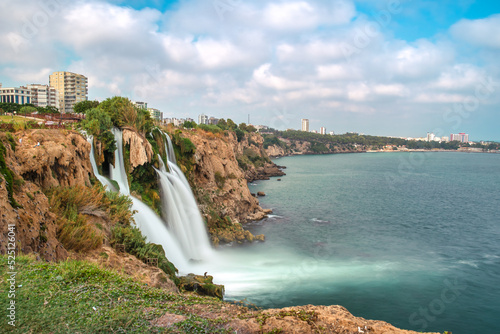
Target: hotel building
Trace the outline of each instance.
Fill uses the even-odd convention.
[[[309,119],[302,119],[301,121],[302,125],[301,130],[307,132],[309,132]]]
[[[62,72],[55,72],[49,76],[49,85],[55,88],[59,94],[59,111],[62,113],[72,113],[74,105],[79,102],[88,100],[88,78],[82,75],[70,72],[60,71]]]

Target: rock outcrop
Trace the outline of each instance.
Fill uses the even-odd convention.
[[[222,300],[224,293],[224,285],[213,284],[213,276],[209,275],[196,275],[191,273],[187,275],[180,277],[180,285],[181,289],[188,291],[192,291],[196,292],[201,295],[205,295],[218,298]]]
[[[266,154],[270,157],[281,157],[285,156],[289,154],[288,150],[287,150],[281,146],[274,144],[276,145],[270,145],[264,150],[266,150]]]
[[[57,186],[71,186],[79,184],[90,185],[90,177],[93,175],[89,157],[90,145],[81,135],[74,131],[38,129],[21,132],[16,134],[17,138],[17,145],[14,159],[12,161],[14,172],[21,176],[25,181],[30,181],[44,189],[48,189]]]
[[[321,333],[328,334],[356,334],[360,333],[375,334],[418,334],[414,331],[399,329],[383,321],[368,320],[363,318],[354,316],[341,306],[317,306],[309,305],[257,311],[233,304],[205,305],[196,304],[188,307],[187,311],[191,314],[195,314],[203,318],[212,319],[221,319],[221,328],[241,334],[258,334],[262,333],[313,334]],[[155,320],[155,323],[166,323],[158,327],[167,327],[176,322],[183,321],[183,318],[173,319],[170,313],[167,313]],[[160,321],[165,318],[172,321]],[[440,334],[438,333],[426,333],[430,334]]]
[[[130,145],[130,165],[133,169],[140,165],[143,165],[148,162],[151,162],[154,153],[149,142],[141,135],[136,131],[125,128],[123,131],[123,140],[124,144]]]

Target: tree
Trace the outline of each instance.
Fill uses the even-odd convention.
[[[183,127],[189,129],[198,127],[197,126],[197,124],[193,121],[186,121],[183,123]]]
[[[257,132],[257,129],[252,125],[247,125],[247,131],[250,132]]]
[[[230,119],[228,119],[227,122],[227,126],[229,130],[235,130],[237,129],[237,125]]]
[[[31,106],[24,106],[20,109],[20,113],[24,115],[33,113],[37,112],[37,109],[35,107]]]
[[[73,109],[75,113],[85,113],[89,110],[93,108],[95,108],[99,106],[99,102],[97,101],[80,101],[74,105]]]
[[[244,131],[240,130],[242,129],[236,128],[235,131],[235,133],[237,137],[238,142],[242,142],[240,141],[244,138],[245,134]]]
[[[45,114],[59,114],[58,108],[50,106],[45,106],[47,107],[38,107],[36,108],[38,112],[38,113]]]
[[[94,138],[102,143],[105,151],[112,152],[116,151],[116,143],[113,135],[110,130],[113,126],[110,115],[104,111],[98,108],[94,108],[87,111],[86,115],[86,119],[82,120],[80,123],[81,128],[94,137]]]
[[[240,123],[238,127],[239,127],[239,129],[245,132],[248,132],[246,123]]]
[[[227,130],[228,126],[228,125],[225,119],[221,118],[221,120],[220,118],[217,124],[217,126],[223,130]]]
[[[143,133],[147,133],[150,132],[154,125],[149,112],[147,110],[136,108],[132,102],[128,98],[116,96],[115,97],[107,99],[100,103],[98,108],[106,112],[110,116],[113,123],[116,127],[130,126]]]

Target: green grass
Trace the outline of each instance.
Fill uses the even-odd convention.
[[[9,123],[13,121],[17,123],[24,123],[33,119],[17,116],[13,116],[15,117],[9,116],[0,116],[0,122],[7,122]]]
[[[172,333],[231,333],[219,328],[223,323],[220,319],[205,319],[186,311],[184,307],[195,304],[212,305],[223,305],[217,299],[192,295],[176,295],[139,283],[116,272],[103,269],[94,264],[74,260],[57,263],[36,262],[32,256],[17,256],[16,261],[16,327],[8,326],[7,319],[3,314],[0,324],[0,333]],[[2,278],[0,285],[0,304],[4,315],[9,302],[8,295],[9,286],[6,280],[8,268],[6,256],[0,256],[0,274]],[[167,312],[187,316],[187,319],[168,329],[154,327],[150,322]]]

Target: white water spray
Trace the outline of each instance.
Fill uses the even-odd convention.
[[[160,179],[160,184],[162,195],[162,210],[169,227],[180,242],[181,246],[190,259],[195,260],[201,260],[209,258],[212,254],[212,249],[209,242],[206,228],[200,213],[195,199],[188,182],[180,169],[174,161],[170,160],[173,155],[170,153],[167,156],[167,162],[170,172],[167,171],[164,164],[160,164],[160,170],[155,169]],[[167,152],[174,152],[173,151],[172,142],[168,140]]]
[[[132,210],[135,210],[134,218],[136,225],[149,242],[160,244],[163,246],[167,258],[181,271],[188,271],[190,266],[177,241],[172,235],[165,225],[161,218],[148,206],[138,199],[131,196],[129,188],[127,176],[125,170],[123,158],[122,131],[114,127],[113,132],[117,145],[117,149],[115,152],[115,166],[110,166],[111,178],[118,183],[122,194],[130,196],[132,200]],[[109,189],[115,189],[106,177],[100,175],[98,170],[94,155],[93,140],[88,139],[92,146],[90,155],[93,171],[97,179],[104,185],[108,186]]]
[[[165,149],[167,153],[167,160],[173,162],[175,165],[176,163],[176,159],[175,154],[171,140],[168,134],[164,132],[163,133],[167,139],[168,147],[166,143],[165,145]]]

